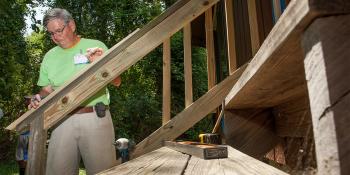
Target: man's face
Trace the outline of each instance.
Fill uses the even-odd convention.
[[[74,35],[75,27],[75,23],[72,21],[70,21],[67,25],[63,20],[59,19],[53,19],[49,21],[47,25],[47,31],[51,38],[54,43],[63,48],[68,48],[74,45],[75,43],[75,33]]]

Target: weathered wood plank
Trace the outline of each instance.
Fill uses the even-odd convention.
[[[45,129],[49,128],[64,118],[64,116],[77,107],[85,100],[89,98],[99,90],[105,86],[112,80],[123,72],[160,44],[185,25],[205,11],[219,0],[181,0],[174,5],[157,18],[137,32],[123,43],[117,47],[113,47],[103,55],[101,59],[93,63],[69,81],[63,86],[49,95],[49,96],[42,101],[42,105],[35,110],[33,109],[29,111],[6,128],[12,130],[19,129],[24,127],[37,116],[42,115],[45,111]]]
[[[43,129],[44,125],[44,120],[43,116],[41,116],[36,118],[31,122],[30,129],[29,145],[28,150],[28,162],[26,170],[26,174],[33,175],[31,174],[40,175],[44,175],[45,173],[46,157],[46,149],[47,135],[47,131]]]
[[[193,142],[185,141],[181,142],[165,141],[164,146],[165,146],[176,151],[177,151],[193,156],[195,156],[202,159],[212,159],[227,158],[228,154],[226,146],[222,145],[207,144],[203,144],[198,142]]]
[[[304,73],[303,60],[303,55],[300,43],[300,38],[302,33],[312,20],[319,16],[333,14],[350,13],[350,5],[349,1],[343,1],[339,0],[335,1],[299,0],[297,1],[291,1],[284,13],[262,45],[257,53],[240,79],[231,91],[225,101],[227,108],[240,108],[263,107],[270,107],[287,101],[298,96],[304,95],[304,89],[306,85]]]
[[[212,8],[209,8],[205,13],[205,22],[206,40],[207,60],[207,64],[208,84],[208,90],[215,86],[216,82],[216,72],[215,53],[214,42],[213,25],[213,21]]]
[[[162,123],[163,125],[169,121],[171,117],[171,46],[170,37],[163,42],[163,94],[162,109],[163,107],[162,116]]]
[[[209,175],[226,174],[253,175],[282,175],[287,174],[277,169],[262,162],[240,152],[229,146],[228,147],[228,154],[229,152],[228,158],[224,159],[205,160],[192,156],[184,173],[186,175]]]
[[[251,156],[259,159],[261,158],[272,149],[279,143],[280,139],[274,132],[274,122],[273,118],[272,113],[269,109],[247,109],[243,110],[239,110],[225,111],[224,120],[225,123],[224,128],[224,133],[227,144],[242,152]]]
[[[109,175],[116,174],[124,175],[145,174],[171,174],[177,175],[175,174],[181,175],[186,166],[187,162],[188,162],[189,156],[165,147],[159,149],[142,156],[110,169],[99,173],[99,175]]]
[[[225,8],[225,12],[226,28],[227,48],[228,56],[229,70],[230,76],[237,68],[236,47],[235,44],[235,30],[234,25],[233,6],[233,0],[226,0],[224,2]]]
[[[258,18],[257,13],[256,0],[247,0],[248,12],[249,19],[250,35],[251,45],[252,53],[253,57],[257,52],[260,47],[260,43],[259,32]]]
[[[350,174],[350,168],[349,164],[350,158],[350,138],[349,134],[350,130],[350,108],[349,110],[350,102],[350,73],[349,69],[350,63],[349,54],[350,56],[350,43],[349,39],[350,35],[350,15],[341,15],[338,16],[316,19],[304,33],[303,42],[306,57],[304,61],[307,83],[308,88],[314,133],[316,148],[317,165],[319,174]]]
[[[186,25],[185,26],[183,30],[184,35],[183,39],[184,49],[184,68],[185,88],[185,107],[187,107],[191,104],[193,103],[193,97],[192,78],[192,52],[191,35],[192,37],[191,30],[191,23],[190,23]]]
[[[240,76],[242,72],[246,66],[242,66],[241,68],[214,87],[204,95],[187,108],[173,118],[168,123],[161,127],[146,138],[137,145],[132,155],[136,157],[159,148],[162,146],[162,142],[165,141],[172,140],[179,136],[188,129],[203,118],[221,104],[222,101],[225,97],[236,81]]]

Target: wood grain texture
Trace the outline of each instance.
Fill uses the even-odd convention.
[[[350,83],[350,75],[349,68],[350,64],[349,53],[350,42],[348,39],[350,36],[350,15],[340,15],[332,17],[321,18],[314,21],[306,31],[303,38],[303,44],[306,56],[304,61],[309,95],[316,149],[317,166],[319,174],[350,174],[350,167],[348,166],[350,159],[350,138],[349,134],[350,130],[350,107]]]
[[[163,125],[169,121],[171,117],[171,52],[170,37],[163,42],[163,92],[162,111],[162,123]]]
[[[110,175],[114,174],[123,175],[150,174],[158,174],[181,175],[186,166],[189,156],[165,147],[161,148],[125,163],[104,171],[97,175]]]
[[[338,1],[297,0],[299,1],[291,1],[281,17],[272,30],[240,79],[231,91],[226,99],[227,108],[240,108],[263,107],[269,107],[277,105],[295,97],[304,95],[303,89],[306,87],[303,64],[303,54],[300,43],[300,38],[302,33],[306,28],[315,18],[326,15],[348,13],[350,12],[350,6],[348,1],[336,0]]]
[[[184,69],[185,89],[185,107],[187,107],[191,104],[193,103],[193,96],[192,77],[192,49],[191,38],[192,34],[191,29],[191,23],[186,25],[185,26],[183,30],[184,36],[183,42],[184,46]]]
[[[204,95],[187,108],[174,117],[166,124],[158,129],[138,144],[136,146],[135,150],[132,154],[133,157],[136,157],[159,148],[162,146],[162,142],[172,140],[179,136],[195,124],[220,105],[222,101],[226,96],[229,91],[232,87],[246,66],[241,67],[243,68],[238,69],[235,73],[231,75],[214,87]]]
[[[24,127],[37,116],[42,115],[45,111],[45,129],[49,128],[64,118],[66,114],[78,107],[82,102],[90,97],[99,90],[106,86],[109,82],[122,73],[138,61],[144,56],[184,26],[209,8],[219,0],[180,0],[162,14],[133,35],[122,44],[116,47],[113,47],[103,55],[101,59],[93,63],[69,81],[63,86],[52,93],[42,101],[42,105],[35,110],[30,110],[6,128],[12,130],[19,129]]]
[[[259,159],[261,158],[278,144],[280,139],[274,132],[274,122],[271,110],[267,109],[246,109],[244,110],[235,110],[229,111],[225,110],[224,121],[225,125],[223,130],[227,144],[238,150],[243,152],[246,154]]]
[[[226,99],[226,105],[228,109],[233,108],[270,107],[286,101],[297,96],[303,95],[303,88],[305,88],[305,80],[303,72],[304,72],[302,61],[303,56],[300,44],[300,36],[306,25],[310,23],[312,19],[316,17],[316,13],[312,13],[308,7],[308,1],[304,0],[291,2],[285,12],[287,14],[282,16],[262,45],[257,53],[251,61],[247,69],[233,88]]]
[[[165,174],[173,175],[171,174],[200,175],[214,175],[221,174],[244,175],[285,175],[286,173],[242,153],[228,146],[228,158],[222,159],[216,159],[206,160],[191,156],[163,147],[135,159],[102,172],[98,175],[127,174]]]
[[[252,55],[254,56],[260,47],[260,43],[259,32],[258,18],[257,13],[256,0],[247,0],[248,12],[249,19],[250,35],[251,43]]]
[[[214,42],[213,16],[212,10],[210,7],[205,13],[205,22],[206,40],[207,60],[207,64],[208,84],[208,90],[210,90],[216,83],[216,72],[215,53]]]
[[[31,124],[30,127],[29,145],[28,148],[28,163],[26,167],[26,174],[44,175],[45,174],[46,156],[46,149],[47,135],[47,131],[43,129],[44,125],[43,119],[44,120],[43,116],[34,119]]]
[[[229,74],[231,75],[237,68],[236,48],[235,39],[235,28],[234,24],[233,7],[233,0],[226,0],[224,1],[225,11],[226,31],[228,59],[229,69]]]
[[[262,162],[240,152],[229,146],[228,147],[228,154],[229,152],[228,158],[224,159],[205,160],[192,156],[184,173],[186,175],[214,175],[221,174],[244,175],[282,175],[287,174],[277,169]]]
[[[190,142],[186,141],[180,142],[169,141],[165,141],[164,146],[165,146],[176,151],[177,151],[193,156],[195,156],[202,159],[212,159],[227,158],[228,155],[227,148],[225,145],[202,144],[203,143],[195,142]]]

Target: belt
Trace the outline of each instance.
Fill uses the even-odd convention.
[[[77,108],[73,110],[70,114],[79,114],[86,113],[90,113],[94,111],[93,108],[94,107],[77,107]]]

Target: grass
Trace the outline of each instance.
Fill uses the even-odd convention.
[[[0,162],[0,175],[19,175],[18,167],[16,162],[15,161],[11,161],[9,162]],[[79,173],[79,175],[86,175],[85,169],[80,168]]]
[[[1,162],[0,165],[0,174],[3,175],[18,175],[19,173],[17,163],[15,161],[11,161],[9,162]]]

